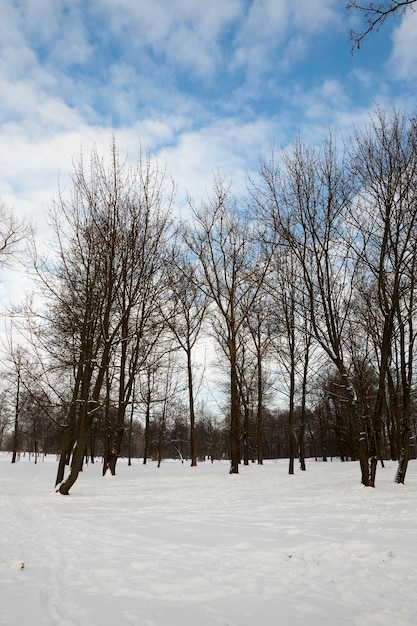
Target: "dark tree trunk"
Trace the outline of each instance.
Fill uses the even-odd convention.
[[[76,446],[73,454],[70,473],[67,479],[59,486],[59,492],[63,495],[68,495],[71,488],[76,481],[80,472],[82,470],[84,457],[91,432],[93,418],[89,412],[83,413],[80,420],[80,421]]]
[[[189,408],[190,418],[190,443],[191,465],[193,467],[197,466],[196,440],[195,433],[195,413],[194,402],[193,379],[192,363],[191,354],[191,347],[189,344],[187,347],[187,365],[188,387]]]
[[[80,389],[83,390],[90,384],[91,373],[91,369],[84,366],[83,361],[80,356],[71,401],[68,411],[68,416],[63,437],[60,456],[56,478],[55,487],[63,482],[65,473],[65,467],[69,465],[71,454],[72,453],[76,437],[77,414],[82,412],[80,400],[85,403],[87,398],[86,393],[82,391],[82,398],[80,398]],[[91,356],[88,360],[91,362]]]
[[[132,447],[133,429],[133,425],[134,403],[134,394],[133,394],[130,417],[129,425],[128,438],[128,466],[131,466],[132,462]]]
[[[300,468],[302,471],[306,471],[305,454],[305,440],[306,418],[307,383],[309,360],[310,338],[307,336],[306,346],[306,350],[304,359],[303,374],[302,384],[301,403],[300,421],[299,440],[299,452]]]
[[[412,366],[413,360],[413,347],[414,341],[410,339],[407,352],[406,341],[405,325],[400,323],[400,351],[401,375],[402,397],[401,432],[401,442],[400,453],[396,475],[395,482],[404,485],[410,453],[410,432],[411,410],[411,387],[413,375],[413,370]],[[413,331],[413,321],[409,318],[408,323],[409,330],[408,335],[410,338],[414,336]]]
[[[230,348],[230,380],[231,400],[230,431],[230,459],[231,465],[230,470],[230,474],[239,473],[240,453],[240,444],[239,440],[240,430],[240,408],[238,388],[238,379],[236,353],[236,342],[232,336],[229,346]]]
[[[19,423],[20,401],[20,371],[18,371],[17,376],[17,384],[15,406],[15,418],[14,422],[13,443],[13,447],[12,458],[11,462],[13,465],[16,461],[19,450]]]
[[[257,356],[257,412],[256,419],[257,453],[257,461],[259,465],[263,465],[263,382],[262,377],[263,373],[262,368],[262,356],[258,347]]]
[[[295,393],[295,365],[293,355],[291,355],[290,374],[290,385],[289,400],[288,423],[289,453],[289,468],[288,472],[290,475],[294,474],[294,463],[297,451],[296,440],[294,429],[294,413],[295,405],[294,407]]]
[[[147,378],[147,382],[148,386],[147,391],[145,413],[145,418],[144,441],[143,465],[147,464],[147,459],[149,455],[150,431],[150,418],[151,396],[151,373],[152,372],[148,371]]]
[[[243,438],[243,455],[244,465],[249,465],[249,418],[250,414],[249,405],[247,398],[244,403]]]

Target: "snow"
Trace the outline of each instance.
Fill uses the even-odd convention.
[[[302,626],[343,625],[414,626],[416,622],[417,576],[417,460],[410,463],[405,487],[393,483],[397,464],[388,462],[385,469],[378,468],[376,489],[361,487],[358,463],[308,461],[306,471],[287,476],[287,461],[269,461],[263,466],[241,466],[239,475],[228,475],[228,462],[201,463],[195,468],[173,461],[143,465],[138,460],[130,467],[120,461],[117,476],[103,481],[100,462],[87,466],[67,498],[54,492],[55,459],[35,464],[24,459],[12,466],[8,455],[0,456],[0,625],[112,626],[132,625],[145,626]]]

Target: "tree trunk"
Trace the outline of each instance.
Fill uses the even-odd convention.
[[[135,395],[133,392],[133,396],[131,406],[131,410],[129,423],[128,440],[128,466],[130,467],[132,463],[132,447],[133,427],[133,423],[134,405]]]
[[[165,431],[166,427],[165,414],[165,407],[164,407],[161,419],[160,427],[158,437],[158,458],[157,467],[160,468],[162,460],[163,454],[163,446],[165,439]]]
[[[404,425],[404,430],[402,430],[402,443],[400,455],[398,462],[397,473],[396,471],[395,482],[403,485],[405,481],[405,477],[408,465],[410,448],[409,441],[409,429],[407,425]]]
[[[249,408],[249,403],[246,397],[244,404],[244,414],[243,437],[243,453],[244,465],[249,465],[249,417],[250,413]]]
[[[79,395],[82,381],[86,374],[84,368],[82,359],[80,358],[78,365],[71,402],[68,412],[67,422],[62,442],[59,462],[55,484],[55,487],[63,482],[65,473],[65,468],[69,463],[75,440],[75,435],[77,416],[77,410],[80,405],[79,402]]]
[[[82,469],[84,457],[87,447],[91,431],[93,418],[92,415],[87,412],[87,414],[81,417],[80,422],[77,443],[73,454],[70,474],[66,480],[59,487],[59,493],[63,495],[68,495],[71,488],[78,478],[79,473]]]
[[[118,425],[116,430],[114,444],[110,454],[108,462],[106,472],[109,468],[112,476],[116,476],[116,467],[117,461],[119,457],[125,431],[124,426]]]
[[[238,380],[236,356],[236,343],[232,335],[229,343],[230,353],[231,406],[230,425],[230,460],[231,464],[230,471],[231,474],[239,473],[240,451],[239,439],[240,429],[240,409],[238,387]]]
[[[402,398],[401,433],[401,442],[400,453],[396,475],[395,482],[404,485],[410,452],[410,432],[411,410],[411,386],[413,375],[413,370],[412,366],[413,360],[413,340],[409,340],[408,350],[407,354],[406,342],[405,325],[400,323],[400,352],[401,374]],[[410,338],[414,336],[413,329],[413,322],[410,318],[408,321],[409,330],[408,335]]]
[[[289,468],[288,472],[290,475],[294,474],[294,464],[296,453],[296,440],[294,430],[294,416],[295,384],[295,365],[293,355],[291,355],[290,374],[289,408],[288,415],[288,425],[289,451]]]
[[[145,419],[144,442],[144,449],[143,462],[144,466],[147,462],[147,459],[149,455],[150,431],[150,418],[151,396],[151,373],[152,372],[148,371],[147,376],[147,382],[148,386],[147,391],[145,413]]]
[[[301,400],[300,425],[299,436],[299,452],[300,468],[302,471],[306,471],[305,454],[305,440],[306,418],[307,383],[308,375],[310,339],[311,338],[307,337],[304,361],[303,372]]]
[[[17,376],[17,385],[15,407],[15,418],[14,422],[13,445],[13,450],[11,463],[14,464],[16,461],[19,450],[19,419],[20,405],[19,407],[20,401],[20,371],[18,371]]]
[[[195,412],[194,403],[193,380],[192,364],[191,353],[191,348],[188,344],[187,349],[187,365],[188,387],[189,408],[190,418],[190,443],[191,465],[193,467],[197,466],[196,440],[195,437]]]
[[[263,465],[263,387],[262,374],[263,376],[262,367],[262,358],[259,348],[257,351],[257,413],[256,417],[257,431],[257,461],[259,465]]]

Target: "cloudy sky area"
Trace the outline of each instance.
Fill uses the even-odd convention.
[[[354,125],[362,125],[377,104],[388,109],[392,103],[414,112],[417,77],[417,14],[410,11],[404,16],[387,21],[380,32],[369,35],[360,51],[351,54],[350,29],[361,29],[362,15],[345,9],[345,0],[209,0],[140,0],[0,0],[0,200],[35,220],[42,236],[46,210],[57,188],[58,176],[64,181],[74,158],[96,145],[101,153],[107,153],[114,133],[120,151],[135,160],[140,144],[165,164],[179,186],[178,204],[185,198],[185,189],[198,201],[210,187],[214,170],[234,179],[238,186],[243,184],[246,172],[255,171],[260,155],[268,156],[272,146],[285,147],[299,134],[307,143],[318,143],[329,131],[348,134]]]

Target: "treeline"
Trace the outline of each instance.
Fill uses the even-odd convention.
[[[60,190],[49,214],[55,237],[49,258],[42,257],[31,244],[33,275],[41,300],[33,297],[19,313],[19,329],[25,336],[25,348],[10,349],[11,371],[18,388],[15,404],[14,451],[17,446],[22,394],[47,395],[54,409],[51,419],[59,441],[59,464],[56,481],[60,493],[67,494],[77,478],[89,449],[102,447],[103,471],[115,473],[118,458],[128,452],[158,459],[174,452],[196,464],[199,457],[228,456],[231,474],[239,471],[239,463],[262,462],[265,456],[288,456],[290,474],[298,456],[303,470],[306,455],[334,456],[360,460],[362,484],[374,487],[378,461],[386,457],[398,460],[397,482],[404,482],[415,439],[415,288],[417,252],[417,123],[413,116],[393,110],[388,114],[378,109],[365,128],[357,131],[340,148],[331,136],[317,149],[297,139],[291,147],[260,161],[259,173],[248,181],[246,194],[239,195],[218,176],[207,199],[181,208],[182,220],[174,208],[175,184],[153,159],[141,156],[134,167],[122,159],[114,142],[107,160],[93,150],[89,163],[82,159],[73,167],[71,195]],[[197,401],[201,374],[194,363],[203,339],[215,355],[221,383],[216,390],[222,415],[212,422],[212,449],[207,442],[208,432]],[[177,410],[186,394],[186,410]]]
[[[37,397],[22,393],[16,432],[14,426],[13,408],[7,395],[3,392],[0,422],[0,450],[14,452],[15,458],[30,457],[35,463],[48,457],[59,455],[65,423],[65,414],[61,408],[54,407],[45,396]],[[192,459],[190,440],[189,413],[186,405],[173,399],[164,420],[157,409],[153,414],[146,434],[143,420],[135,418],[127,424],[119,455],[131,463],[132,459],[140,459],[143,464],[150,460],[160,463],[163,459],[175,459],[189,463]],[[358,443],[345,406],[336,410],[330,408],[329,396],[312,409],[307,410],[304,439],[305,457],[325,461],[338,458],[343,461],[356,460],[358,456]],[[195,448],[198,462],[229,459],[229,415],[222,418],[199,406],[196,411]],[[262,448],[264,459],[288,458],[290,454],[290,444],[288,434],[288,409],[263,410]],[[85,454],[85,462],[102,463],[107,439],[114,437],[114,424],[105,432],[103,421],[99,418],[94,422]],[[245,444],[246,462],[256,463],[258,455],[258,442],[256,416],[252,410],[248,423],[248,431],[241,434]],[[298,454],[301,422],[300,417],[301,413],[299,405],[294,414],[294,425]],[[382,446],[382,459],[391,458],[391,445],[388,428]],[[416,458],[415,440],[417,433],[417,424],[414,418],[411,424],[411,457]],[[146,437],[148,456],[144,458]]]

